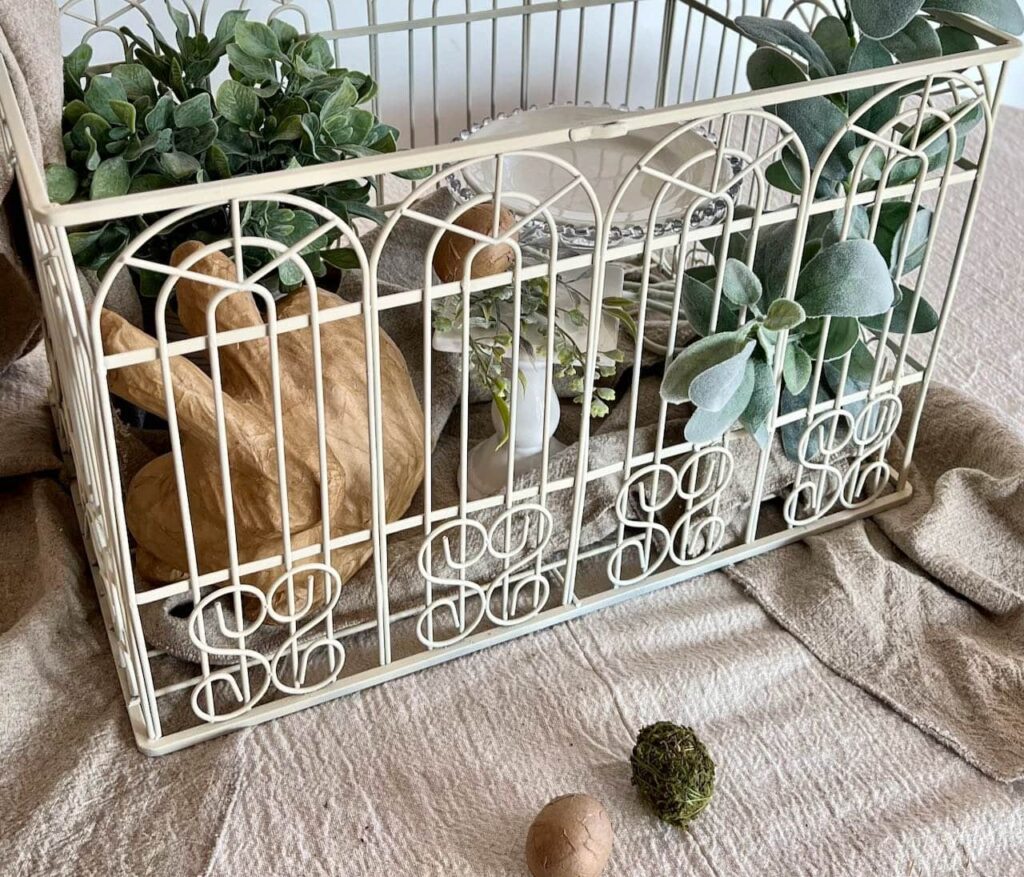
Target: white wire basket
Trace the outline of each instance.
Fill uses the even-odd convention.
[[[832,8],[828,2],[605,0],[294,0],[194,3],[195,19],[209,25],[226,9],[250,8],[254,19],[278,18],[328,39],[339,65],[368,71],[381,85],[372,110],[400,130],[409,147],[398,152],[83,203],[51,204],[5,69],[0,81],[4,149],[17,170],[42,293],[54,413],[129,714],[140,750],[158,755],[356,691],[701,575],[908,500],[916,430],[955,294],[992,138],[1006,64],[1020,46],[1002,33],[958,19],[981,43],[977,51],[752,93],[742,71],[754,46],[733,25],[739,14],[784,15],[808,29]],[[895,269],[914,314],[926,301],[938,317],[932,332],[896,334],[891,312],[865,341],[870,379],[851,382],[851,353],[827,360],[828,316],[804,401],[783,410],[783,349],[771,362],[772,404],[761,445],[737,428],[708,443],[686,441],[687,410],[662,401],[655,388],[687,337],[680,301],[683,269],[703,264],[715,293],[713,324],[721,315],[720,253],[739,240],[741,258],[753,259],[757,236],[787,223],[800,245],[818,217],[842,215],[839,240],[849,237],[855,208],[875,216],[893,202],[929,207],[931,221],[912,272]],[[510,374],[528,373],[525,391],[511,393],[508,441],[471,458],[492,431],[490,405],[471,373],[469,327],[440,344],[433,314],[445,302],[510,287]],[[525,284],[584,286],[584,382],[567,395],[559,389],[551,331],[534,357],[523,352],[519,308]],[[245,235],[242,218],[250,204],[305,208],[352,253],[359,267],[332,281],[343,295],[320,295],[296,244]],[[842,197],[813,198],[821,170],[851,134],[887,156],[923,157],[932,142],[949,140],[948,161],[905,179],[862,185],[865,160]],[[67,50],[84,40],[116,59],[119,26],[166,25],[163,2],[61,0]],[[804,144],[772,108],[803,99],[869,87],[876,92],[810,163]],[[104,306],[111,288],[143,269],[163,279],[150,331],[128,349],[105,348]],[[88,291],[70,253],[69,234],[116,219],[145,216],[146,226]],[[430,267],[443,234],[463,234],[473,248],[511,246],[509,271],[441,283]],[[303,196],[308,188],[348,180],[377,180],[376,203],[387,221],[371,235]],[[184,219],[210,209],[224,210],[227,231],[174,266],[149,262],[144,245]],[[147,406],[160,418],[156,450],[139,471],[126,449],[140,446],[123,421],[123,402],[144,378],[157,388]],[[603,371],[603,303],[626,285],[640,300],[635,337],[618,337],[625,362]],[[515,224],[472,233],[455,222],[470,208],[513,203]],[[788,149],[805,181],[794,195],[775,188],[764,172]],[[303,283],[286,301],[268,291],[264,280],[285,262],[297,266]],[[174,329],[185,282],[203,292],[192,334]],[[891,123],[868,130],[857,125],[865,111],[898,94]],[[952,104],[984,116],[964,149]],[[224,303],[243,293],[259,319],[232,323]],[[613,388],[617,402],[607,420],[583,415]],[[161,482],[151,506],[139,509],[139,479]],[[931,246],[943,225],[957,230],[953,253]],[[155,527],[174,549],[154,558],[146,533]],[[397,186],[389,175],[426,166],[430,176]],[[657,290],[671,303],[659,322],[645,306]],[[254,249],[273,254],[268,264],[249,272],[243,256]],[[705,145],[673,164],[673,150],[696,137]],[[258,374],[258,406],[238,386]],[[795,255],[781,297],[795,296]],[[227,258],[228,273],[208,269],[216,252]],[[473,481],[474,465],[488,470],[488,487]],[[508,123],[490,137],[485,119]],[[921,387],[909,406],[904,389]]]

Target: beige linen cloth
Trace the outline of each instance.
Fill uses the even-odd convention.
[[[16,361],[32,339],[31,319],[9,350],[0,403],[0,873],[18,875],[500,875],[525,873],[522,847],[530,820],[548,798],[585,790],[607,805],[617,836],[607,875],[1015,875],[1024,873],[1024,787],[992,780],[1019,778],[1024,762],[1024,645],[1020,617],[1024,408],[1019,207],[1024,189],[1016,146],[1024,135],[1024,115],[1007,113],[939,376],[962,392],[936,388],[922,426],[911,505],[850,527],[716,574],[384,686],[157,760],[135,751],[70,502],[61,482],[45,398],[47,372],[40,348]],[[635,797],[626,762],[637,729],[662,718],[695,726],[718,762],[718,787],[709,810],[685,834],[657,822]],[[50,3],[0,3],[7,36],[14,43],[13,15],[50,16]],[[0,309],[12,308],[20,280],[5,271]],[[977,398],[1000,408],[1000,417],[981,408]],[[953,248],[948,225],[941,255]]]

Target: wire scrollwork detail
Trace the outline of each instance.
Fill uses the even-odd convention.
[[[732,480],[735,464],[733,454],[724,446],[710,446],[691,454],[679,469],[665,463],[653,464],[634,473],[619,491],[616,502],[616,515],[622,526],[643,532],[621,541],[609,557],[607,568],[609,577],[618,586],[636,584],[656,572],[669,559],[678,566],[688,566],[703,560],[718,550],[725,538],[726,522],[719,512],[720,499]],[[631,554],[639,563],[639,572],[632,576],[623,576],[623,564]],[[670,527],[662,521],[672,515],[676,503],[682,503],[676,519]],[[635,511],[644,519],[633,517]]]
[[[790,527],[814,523],[838,505],[851,510],[867,505],[881,495],[894,473],[893,467],[886,458],[886,452],[896,433],[904,409],[898,396],[887,394],[868,401],[859,412],[843,409],[828,411],[816,418],[802,433],[798,447],[799,463],[797,476],[785,501],[783,514]]]
[[[249,711],[265,697],[271,686],[283,694],[304,694],[318,690],[336,681],[342,672],[346,656],[343,643],[332,634],[331,619],[341,594],[341,578],[332,567],[319,563],[309,563],[282,574],[265,593],[255,586],[241,582],[216,590],[202,599],[188,616],[188,634],[193,643],[205,657],[218,657],[225,666],[206,672],[193,688],[191,696],[192,709],[201,720],[212,723],[226,721]],[[270,655],[246,646],[246,639],[257,633],[268,618],[287,629],[288,634]],[[223,713],[215,708],[215,695],[218,683],[227,689],[229,696],[239,705]],[[312,658],[319,652],[325,656],[327,665],[315,681],[308,681]],[[314,607],[314,576],[323,576],[325,600]],[[212,641],[207,629],[212,615],[217,627],[216,643]],[[308,579],[296,600],[295,581],[304,576]],[[246,602],[251,606],[248,619],[239,608]],[[258,671],[259,684],[252,685],[253,670]]]
[[[453,645],[471,634],[485,619],[496,627],[509,627],[524,623],[542,611],[551,593],[550,579],[540,568],[540,562],[552,536],[553,520],[549,509],[537,504],[525,504],[508,509],[496,518],[489,528],[477,520],[463,519],[451,521],[434,530],[423,540],[418,557],[419,570],[426,583],[426,605],[417,618],[417,636],[422,644],[432,649]],[[484,585],[467,575],[473,567],[488,562],[502,565],[502,570]],[[434,567],[435,546],[439,546],[448,575],[441,575]],[[451,631],[442,636],[438,631]]]

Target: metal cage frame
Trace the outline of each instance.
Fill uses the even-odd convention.
[[[409,129],[413,147],[395,153],[160,191],[86,203],[50,204],[6,68],[0,72],[0,132],[6,157],[16,169],[41,288],[53,411],[108,633],[138,746],[146,754],[168,753],[227,731],[263,722],[683,581],[907,501],[916,430],[958,283],[993,135],[1007,61],[1019,54],[1021,43],[982,25],[955,19],[985,44],[979,51],[757,92],[742,92],[742,60],[751,48],[731,22],[743,13],[786,15],[811,24],[831,8],[825,0],[782,4],[767,0],[673,0],[654,19],[659,35],[656,57],[638,50],[642,24],[661,9],[647,0],[380,0],[269,0],[253,3],[190,2],[198,23],[218,8],[253,6],[306,25],[319,13],[337,53],[352,43],[365,47],[371,73],[380,78],[385,41],[404,38],[406,85],[397,109],[375,103],[375,110]],[[780,415],[784,342],[773,364],[775,403],[767,425],[769,442],[746,473],[737,466],[737,434],[697,447],[671,433],[666,402],[642,425],[638,397],[647,332],[647,296],[658,282],[675,296],[667,347],[657,348],[664,363],[672,359],[680,315],[681,269],[701,254],[700,244],[747,234],[749,264],[760,232],[791,222],[801,243],[814,216],[843,210],[841,239],[849,235],[854,207],[864,206],[875,230],[883,203],[905,200],[915,212],[925,198],[935,205],[932,228],[914,284],[911,319],[924,292],[940,303],[938,328],[923,342],[890,332],[891,314],[877,340],[871,385],[850,394],[822,395],[827,318],[805,408]],[[555,474],[547,439],[536,483],[518,484],[510,454],[504,491],[472,500],[462,484],[456,501],[435,508],[431,314],[440,299],[511,285],[515,293],[511,372],[519,371],[521,284],[588,268],[593,276],[582,410],[589,411],[595,390],[604,267],[627,262],[637,276],[641,302],[630,376],[625,448],[620,460],[594,467],[589,459],[592,419],[580,417],[575,460]],[[127,517],[108,376],[117,370],[156,363],[162,372],[173,468],[189,562],[182,578],[153,587],[139,583]],[[226,346],[267,341],[282,524],[281,550],[257,557],[239,557],[220,358]],[[344,319],[363,325],[371,502],[366,526],[342,534],[331,529],[324,372],[319,340]],[[381,318],[402,307],[421,320],[424,478],[420,503],[396,518],[387,514]],[[207,353],[229,562],[213,570],[195,554],[172,368],[180,359]],[[281,406],[281,339],[300,332],[312,339],[311,408],[317,427],[319,512],[313,536],[293,546]],[[119,273],[135,266],[159,272],[165,279],[157,305],[157,344],[127,352],[105,353],[99,327],[105,297]],[[382,207],[389,219],[373,241],[300,194],[308,187],[426,166],[436,172]],[[454,140],[457,131],[484,117],[534,103],[538,94],[554,100],[648,102],[652,109],[609,110],[601,123],[504,138]],[[504,160],[517,153],[553,163],[565,181],[505,231],[470,232],[455,223],[475,203],[531,196],[504,190]],[[616,139],[655,127],[671,130],[622,177],[612,204],[601,204],[584,172],[544,151],[559,144]],[[797,135],[769,110],[773,105],[856,88],[876,91],[811,165]],[[69,247],[68,233],[77,228],[141,214],[161,216],[125,248],[88,301]],[[189,213],[224,203],[230,207],[230,232],[175,267],[145,262],[137,253],[146,240]],[[321,309],[315,281],[298,253],[329,226],[354,250],[361,266],[358,297]],[[515,267],[505,274],[439,284],[431,271],[432,254],[446,231],[469,237],[475,249],[502,243],[515,249]],[[318,216],[319,228],[294,246],[244,235],[240,216],[246,202],[298,205]],[[430,236],[420,287],[384,295],[377,274],[386,246],[411,222]],[[153,646],[143,615],[150,608],[184,596],[192,601],[187,623],[199,660],[189,665]],[[495,191],[458,205],[442,219],[417,209],[420,198],[444,186],[448,175],[476,162],[494,166]],[[698,128],[714,132],[703,160],[714,168],[709,189],[653,167],[652,159],[683,133]],[[126,16],[149,15],[147,0],[60,0],[61,12],[88,39],[107,37]],[[170,339],[166,326],[169,299],[182,278],[215,284],[204,336]],[[346,586],[332,564],[332,553],[364,545],[373,582],[363,618],[342,624],[333,613]],[[578,190],[591,206],[597,246],[586,252],[560,252],[551,205]],[[812,196],[826,160],[851,131],[867,140],[846,197],[817,200]],[[725,203],[725,218],[707,227],[666,228],[657,222],[665,195],[681,186],[695,196],[691,210],[712,201]],[[645,232],[636,237],[609,234],[619,199],[637,182],[657,186]],[[303,271],[307,311],[283,318],[260,280],[287,261]],[[408,605],[395,606],[388,555],[411,532],[422,593]],[[920,157],[940,136],[950,143],[945,168],[894,186],[887,177],[899,158]],[[799,454],[781,489],[769,489],[773,440],[782,427],[803,423]],[[238,290],[262,300],[266,324],[218,329],[217,306]],[[451,416],[463,466],[470,446],[469,323],[465,324],[458,403]],[[786,147],[803,166],[803,193],[778,200],[764,169]],[[597,544],[585,544],[586,498],[598,488],[614,490],[614,524]],[[982,135],[963,157],[947,99],[952,92],[985,117]],[[915,95],[880,132],[857,127],[864,112],[911,84]],[[458,37],[465,104],[445,94],[439,56]],[[553,244],[544,259],[527,259],[515,235],[530,221],[547,226]],[[942,271],[933,265],[934,230],[944,218],[959,225],[959,245]],[[236,254],[237,277],[214,279],[193,269],[207,254]],[[858,187],[873,148],[886,155],[886,170],[875,188]],[[246,277],[239,256],[249,246],[274,252],[270,264]],[[947,219],[946,196],[956,186],[969,190],[962,215]],[[322,583],[323,600],[296,599],[296,578]],[[271,623],[280,635],[270,651],[253,647],[252,637]],[[485,89],[472,92],[481,51],[492,73]],[[794,247],[784,296],[794,297],[800,247]],[[726,510],[725,493],[745,478],[742,504]],[[552,392],[553,333],[548,333],[546,401]],[[914,408],[904,411],[901,390],[921,385]],[[607,52],[603,75],[588,76],[587,63]],[[283,569],[269,589],[246,581]],[[228,646],[205,639],[212,618]],[[778,500],[782,515],[765,522],[766,503]],[[723,289],[719,270],[712,323],[716,322]],[[511,394],[512,448],[519,395]],[[907,424],[905,443],[893,443],[899,423]],[[732,158],[743,168],[736,176],[724,172]],[[740,203],[755,206],[752,215],[736,215]],[[851,363],[840,359],[842,386]],[[397,629],[413,644],[395,645]],[[343,10],[357,23],[339,25]],[[405,18],[384,15],[401,5]],[[927,118],[938,126],[923,138]]]

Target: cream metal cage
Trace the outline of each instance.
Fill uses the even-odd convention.
[[[368,70],[381,84],[376,113],[401,129],[412,148],[387,155],[65,206],[49,203],[6,70],[0,78],[4,150],[17,169],[42,293],[55,420],[72,468],[71,483],[131,721],[141,750],[156,755],[353,692],[714,570],[907,500],[915,431],[961,272],[1007,63],[1019,43],[985,27],[961,21],[983,44],[976,52],[749,93],[742,70],[752,48],[731,23],[740,14],[787,16],[809,27],[830,9],[828,2],[607,0],[265,0],[247,3],[191,0],[197,22],[241,6],[327,37],[344,66]],[[895,201],[933,204],[934,218],[910,295],[929,298],[940,316],[936,330],[925,337],[879,333],[871,384],[831,396],[823,391],[824,351],[816,360],[806,407],[780,414],[782,356],[774,364],[776,404],[768,424],[770,439],[791,424],[803,431],[798,462],[780,461],[775,442],[751,451],[738,431],[702,447],[684,442],[668,405],[642,399],[641,375],[658,372],[674,355],[681,266],[714,259],[700,244],[793,222],[800,238],[817,215],[845,209],[842,236],[849,234],[851,208]],[[431,307],[444,298],[512,284],[517,302],[524,281],[585,271],[592,279],[582,406],[565,401],[564,409],[589,411],[595,388],[603,277],[616,263],[632,274],[645,297],[656,277],[677,293],[666,347],[651,343],[643,316],[620,383],[623,447],[617,459],[598,458],[601,423],[583,415],[563,427],[576,448],[567,458],[552,444],[547,413],[535,476],[522,479],[509,464],[503,490],[479,499],[438,480],[441,461],[432,420],[440,355],[431,345]],[[180,503],[180,525],[189,561],[180,579],[153,584],[137,576],[134,541],[126,525],[124,463],[108,379],[118,370],[155,362],[163,373],[171,471],[180,496],[189,496],[172,376],[174,362],[205,351],[219,421],[215,446],[224,500],[227,563],[212,569],[196,558],[189,502]],[[317,435],[318,537],[296,547],[285,523],[277,551],[239,558],[219,359],[223,348],[268,339],[274,411],[282,404],[277,342],[298,331],[315,340],[309,376]],[[899,185],[852,186],[846,198],[813,199],[814,177],[798,138],[769,108],[798,99],[869,87],[886,95],[909,94],[882,134],[857,129],[857,114],[822,151],[821,165],[849,130],[907,156],[924,156],[923,121],[937,119],[928,136],[951,140],[947,165]],[[365,343],[370,503],[364,525],[349,533],[332,530],[326,497],[332,475],[324,449],[330,409],[316,340],[342,320],[358,321]],[[305,247],[244,237],[240,215],[251,202],[304,205],[357,253],[357,297],[281,320],[260,279]],[[527,257],[506,231],[471,235],[474,247],[512,241],[518,257],[511,273],[439,284],[428,267],[439,238],[471,204],[507,197],[502,174],[509,158],[528,153],[558,168],[550,196],[521,211],[516,229],[535,223],[550,231],[548,249]],[[400,312],[418,323],[422,349],[403,351],[422,374],[424,481],[411,507],[399,517],[385,509],[387,400],[381,390],[381,324]],[[205,253],[258,247],[277,253],[270,268],[220,281],[221,293],[210,302],[206,337],[169,338],[165,323],[172,290]],[[156,345],[111,355],[103,350],[98,317],[115,277],[141,265],[164,275]],[[426,166],[436,173],[380,201],[388,222],[371,239],[301,196],[307,187]],[[59,0],[66,38],[116,50],[116,27],[163,21],[164,4],[147,0]],[[142,213],[152,218],[87,299],[69,247],[70,231]],[[145,238],[210,205],[229,205],[229,233],[177,268],[146,263],[137,253]],[[611,203],[600,203],[593,178],[548,150],[561,144],[619,140],[653,129],[667,131],[620,173]],[[507,138],[458,137],[483,119],[518,109],[566,101],[608,107],[600,122],[573,128],[550,126]],[[389,245],[415,225],[428,239],[419,282],[388,293],[378,272]],[[705,188],[657,167],[654,158],[684,132],[709,133],[704,160],[713,171]],[[467,166],[494,167],[494,192],[454,202],[447,215],[432,215],[419,202]],[[471,383],[466,348],[453,359],[460,376],[446,439],[464,468],[470,448]],[[591,247],[564,247],[550,207],[572,191],[589,205]],[[267,324],[218,331],[216,303],[235,290],[249,290],[263,299]],[[373,549],[349,612],[334,611],[355,582],[341,582],[331,555],[357,544]],[[766,182],[764,170],[786,146],[804,165],[802,194],[783,196]],[[719,205],[710,222],[659,222],[660,205],[670,189],[682,186],[697,206]],[[984,121],[965,152],[947,111],[951,93],[982,111]],[[636,186],[654,186],[648,221],[622,229],[615,205]],[[187,655],[157,643],[151,625],[154,613],[188,631]],[[960,229],[955,253],[932,253],[936,229],[945,222]],[[294,477],[285,464],[288,436],[279,418],[272,425],[283,487]],[[246,580],[272,569],[284,570],[270,592],[287,598],[283,607]],[[320,582],[323,601],[296,599],[295,581]],[[519,323],[515,323],[511,370],[519,369]],[[913,384],[922,390],[905,410],[902,391]],[[512,393],[513,448],[519,395]],[[794,295],[795,269],[791,265],[785,295]],[[553,392],[548,365],[545,410]],[[284,522],[289,501],[278,491]]]

